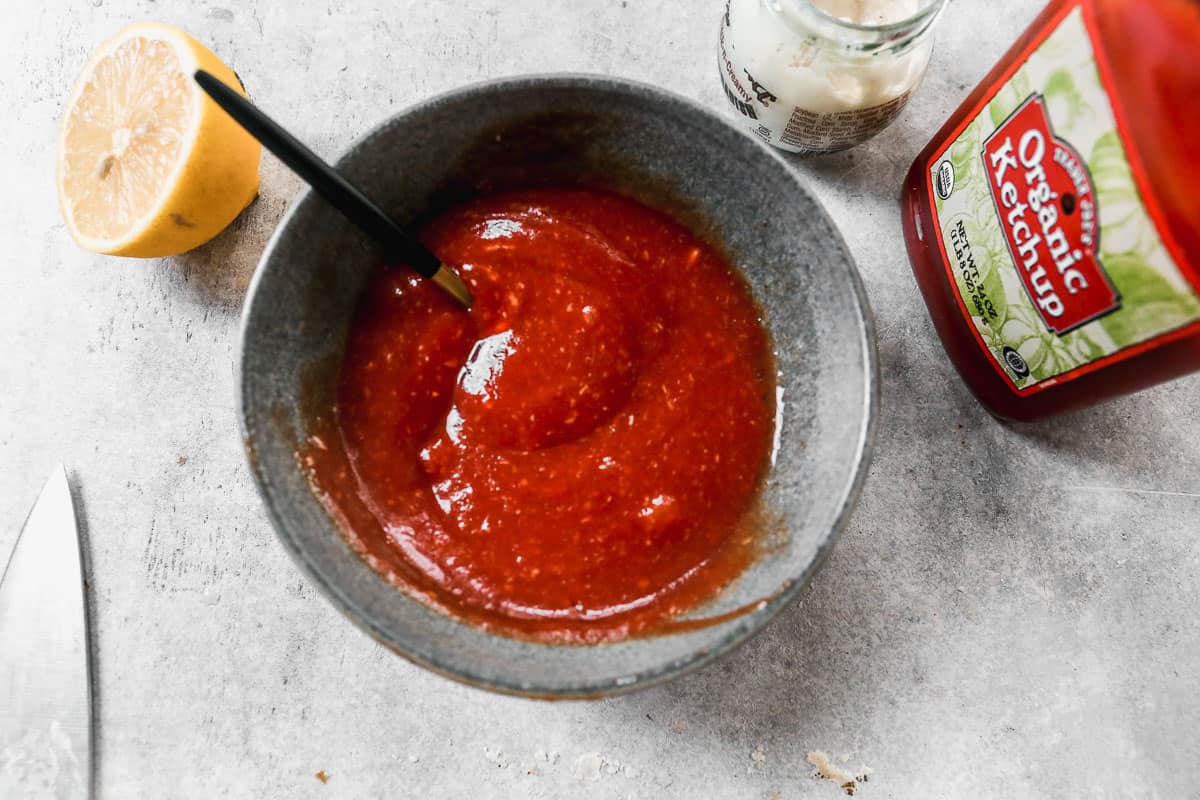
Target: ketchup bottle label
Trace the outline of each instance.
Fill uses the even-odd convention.
[[[1094,46],[1088,17],[1078,3],[1067,6],[981,104],[926,165],[943,258],[962,310],[996,368],[1019,394],[1033,393],[1176,338],[1200,320],[1200,296],[1182,267],[1180,252],[1166,234],[1155,205],[1131,160]]]

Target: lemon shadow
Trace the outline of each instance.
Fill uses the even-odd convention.
[[[182,254],[165,260],[173,293],[178,298],[222,315],[237,316],[261,255],[287,205],[286,199],[261,193],[219,234],[204,245]]]

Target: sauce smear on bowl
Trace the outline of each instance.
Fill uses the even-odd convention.
[[[577,187],[531,189],[487,196],[440,216],[422,233],[424,242],[464,277],[476,300],[470,313],[456,306],[434,286],[401,270],[381,270],[366,287],[351,327],[339,380],[336,412],[324,419],[302,454],[316,487],[356,548],[388,578],[454,615],[507,634],[561,642],[600,642],[653,631],[719,592],[754,556],[758,491],[768,469],[774,422],[774,361],[760,312],[742,281],[722,258],[669,217],[615,193]]]

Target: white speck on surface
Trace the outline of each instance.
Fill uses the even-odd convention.
[[[749,755],[751,764],[746,767],[746,773],[752,773],[762,769],[766,759],[765,747],[760,742]]]
[[[511,762],[501,749],[489,746],[484,748],[485,758],[498,768],[507,769]]]
[[[574,766],[574,771],[576,776],[580,781],[589,782],[598,782],[601,778],[601,773],[604,762],[603,757],[598,753],[592,752],[580,755],[575,759]]]

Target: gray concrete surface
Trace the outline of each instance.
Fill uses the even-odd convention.
[[[939,348],[904,257],[894,197],[913,155],[1042,4],[955,0],[943,23],[929,79],[898,125],[858,152],[801,164],[858,258],[879,322],[884,405],[876,457],[854,521],[807,596],[746,647],[712,668],[656,690],[604,702],[550,704],[496,697],[428,675],[386,652],[341,619],[301,578],[273,537],[244,465],[233,410],[233,358],[239,306],[256,259],[298,183],[271,158],[264,160],[262,199],[229,230],[196,253],[167,261],[137,262],[87,255],[71,245],[60,222],[52,182],[54,141],[62,100],[90,49],[125,23],[143,17],[179,23],[234,65],[257,99],[329,155],[390,110],[448,87],[486,77],[545,70],[598,71],[654,82],[725,110],[713,63],[718,4],[637,0],[279,3],[161,0],[50,1],[10,9],[0,32],[0,96],[8,117],[0,131],[5,170],[0,202],[0,559],[54,462],[63,460],[81,487],[90,545],[98,682],[98,778],[101,797],[413,798],[837,798],[838,788],[813,776],[805,754],[816,749],[872,771],[862,798],[1200,798],[1200,453],[1199,378],[1187,379],[1101,408],[1033,427],[1009,429],[985,415],[959,382]]]

